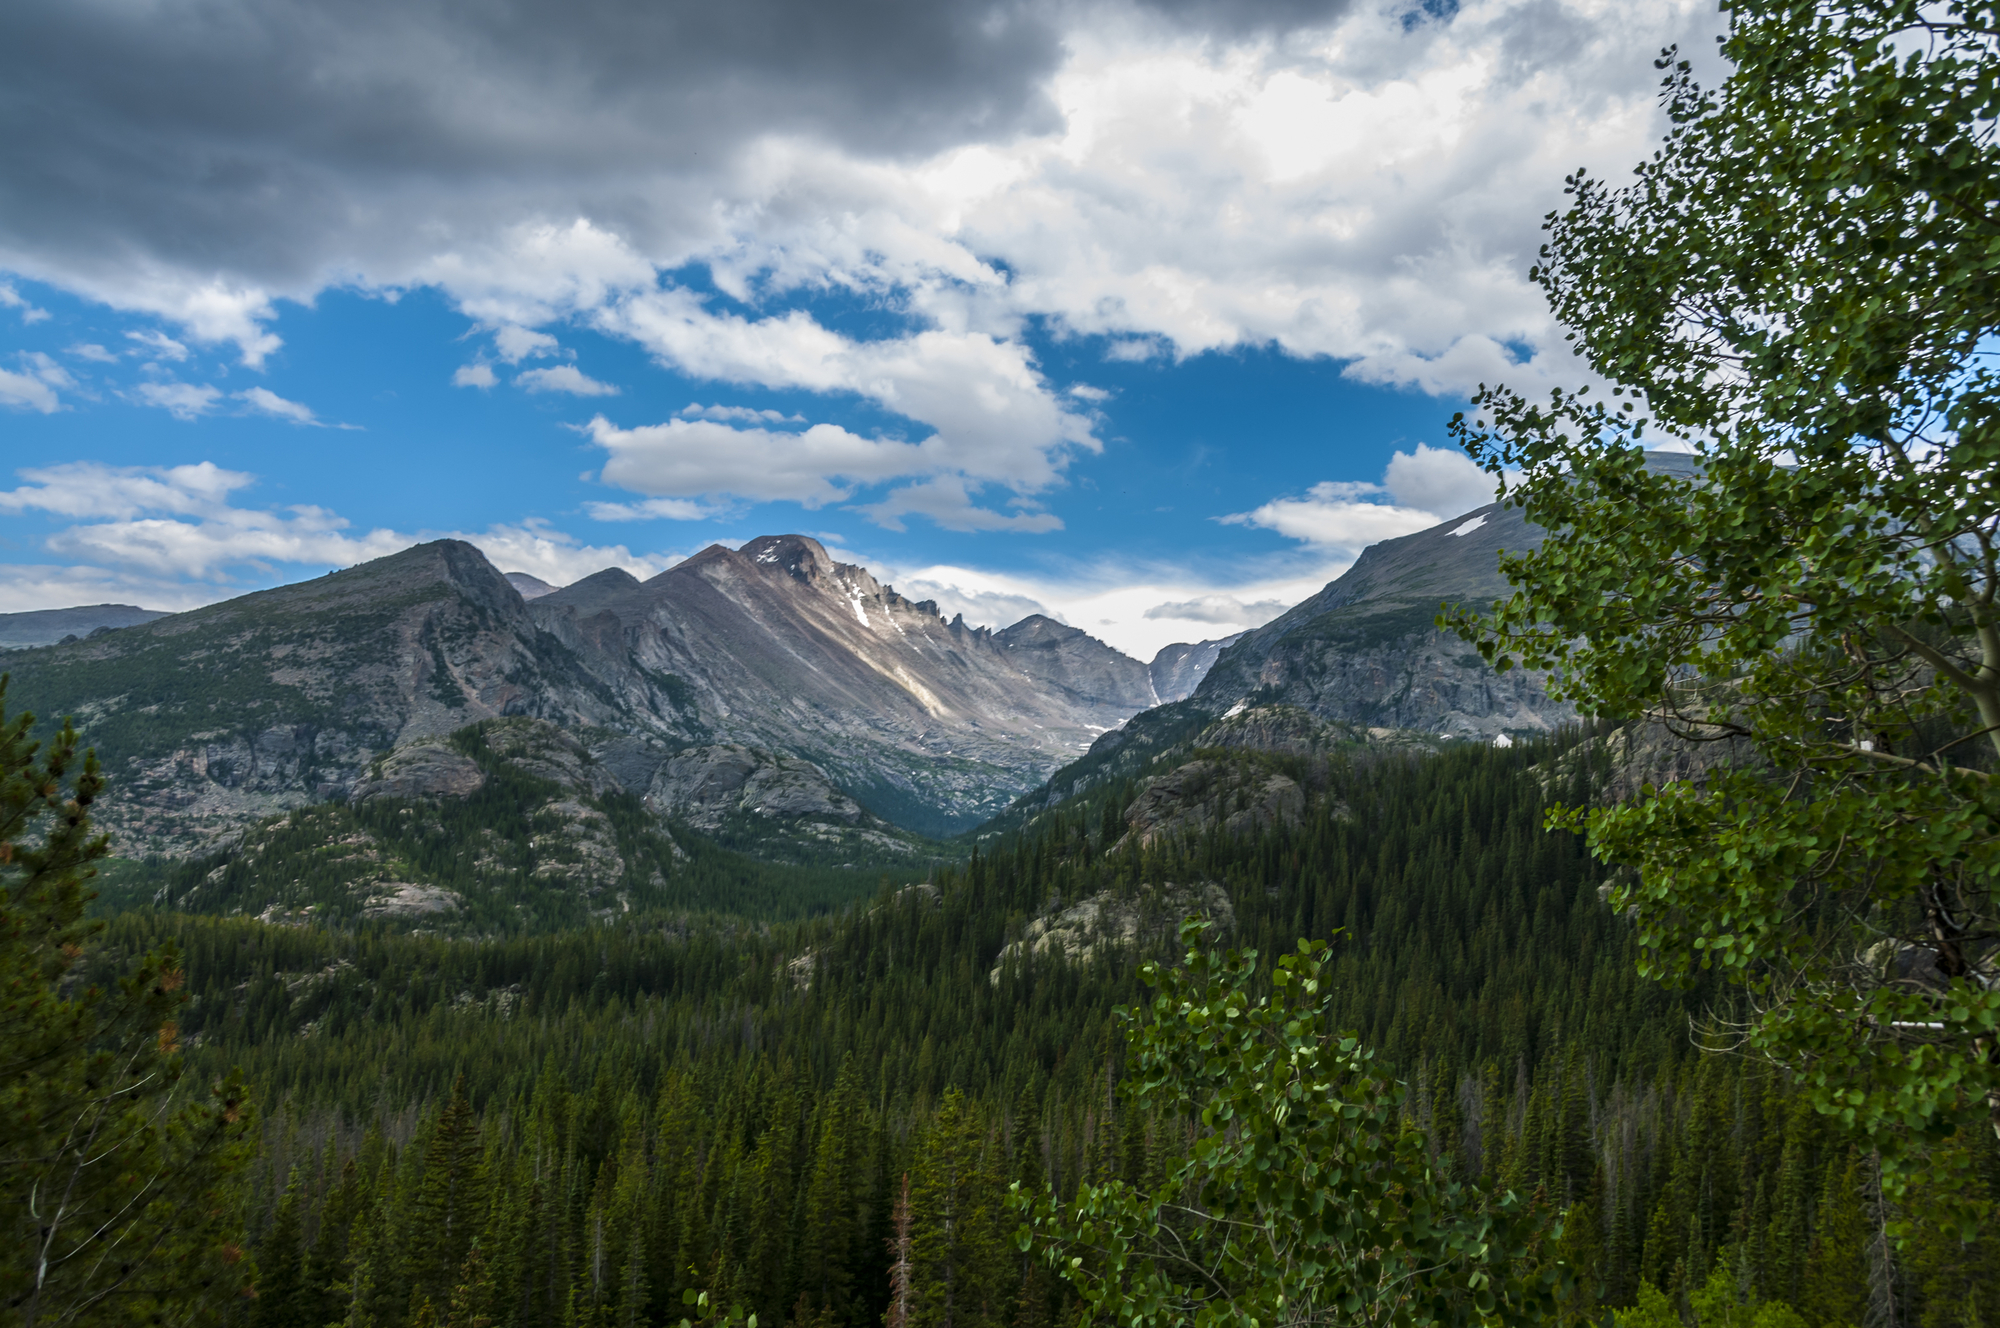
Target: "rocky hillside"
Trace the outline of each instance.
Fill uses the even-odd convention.
[[[1421,730],[1449,737],[1491,740],[1499,735],[1545,731],[1575,718],[1572,709],[1547,697],[1540,677],[1520,670],[1498,675],[1461,639],[1434,626],[1441,603],[1487,604],[1509,593],[1497,563],[1502,549],[1517,552],[1537,546],[1542,536],[1514,507],[1492,504],[1423,532],[1371,545],[1345,574],[1271,623],[1246,633],[1224,651],[1193,696],[1215,714],[1241,702],[1291,704],[1322,718],[1366,726]]]
[[[535,715],[564,724],[651,730],[666,740],[676,735],[673,724],[605,690],[560,642],[536,626],[516,590],[469,544],[443,540],[330,575],[69,643],[10,656],[9,710],[74,716],[114,780],[96,815],[122,854],[190,853],[273,812],[347,796],[381,756],[404,744],[503,714]]]

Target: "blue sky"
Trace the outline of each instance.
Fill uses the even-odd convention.
[[[1627,169],[1657,132],[1649,53],[1713,20],[1705,6],[1604,7],[1495,0],[1405,14],[1394,6],[1023,6],[955,22],[944,5],[833,60],[783,46],[784,23],[708,31],[712,59],[689,67],[685,33],[649,63],[643,11],[600,0],[594,30],[517,28],[471,33],[448,6],[387,10],[331,43],[310,36],[317,7],[185,0],[152,17],[114,6],[77,21],[53,3],[0,45],[9,114],[47,121],[34,143],[0,150],[0,519],[0,611],[112,600],[174,609],[325,571],[444,533],[474,539],[500,564],[562,582],[615,562],[647,575],[711,542],[804,530],[910,593],[994,626],[1046,610],[1137,654],[1259,623],[1337,574],[1368,542],[1443,520],[1485,499],[1491,484],[1445,448],[1445,422],[1480,380],[1564,382],[1569,362],[1524,272],[1565,168]],[[142,58],[165,70],[144,107],[89,85]],[[273,51],[345,93],[303,95],[267,69]],[[599,63],[600,80],[575,87],[531,62],[565,41],[565,71]],[[181,12],[217,24],[202,43],[145,30]],[[426,43],[455,57],[442,74],[411,56]],[[230,15],[263,29],[234,50]]]

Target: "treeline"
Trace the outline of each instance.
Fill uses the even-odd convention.
[[[1087,964],[996,959],[1029,919],[1092,896],[1139,897],[1167,883],[1219,882],[1234,906],[1233,943],[1271,954],[1337,930],[1338,1019],[1400,1068],[1443,1167],[1531,1194],[1570,1215],[1562,1247],[1606,1306],[1632,1305],[1647,1284],[1683,1298],[1723,1277],[1745,1303],[1781,1301],[1818,1325],[1976,1324],[2000,1299],[2000,1264],[1991,1245],[1925,1227],[1899,1250],[1889,1235],[1922,1201],[1885,1204],[1868,1165],[1764,1067],[1696,1047],[1718,990],[1673,995],[1637,979],[1631,929],[1598,900],[1601,873],[1573,838],[1540,829],[1547,800],[1587,792],[1587,763],[1568,761],[1570,788],[1543,789],[1552,749],[1458,749],[1428,760],[1300,769],[1316,793],[1299,825],[1104,852],[1120,826],[1097,805],[1046,814],[1012,844],[843,916],[769,927],[638,918],[616,927],[479,944],[134,914],[112,927],[122,947],[178,937],[197,998],[185,1024],[202,1057],[244,1065],[274,1108],[254,1210],[264,1290],[255,1314],[275,1325],[673,1323],[689,1287],[743,1302],[766,1322],[873,1325],[906,1293],[909,1324],[1043,1326],[1068,1312],[1061,1292],[1013,1251],[1000,1197],[1013,1179],[1070,1195],[1085,1180],[1157,1178],[1188,1145],[1193,1124],[1138,1114],[1119,1092],[1123,1045],[1111,1010],[1138,997],[1137,954],[1116,950]],[[1975,1182],[1999,1193],[1990,1141],[1973,1141]],[[906,1278],[889,1278],[899,1222],[909,1235]]]

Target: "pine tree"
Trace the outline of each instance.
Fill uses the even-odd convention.
[[[1850,1152],[1841,1164],[1828,1167],[1819,1205],[1817,1228],[1808,1257],[1800,1308],[1815,1328],[1864,1328],[1870,1297],[1867,1256],[1869,1225],[1863,1192],[1864,1178],[1860,1160]]]
[[[465,1091],[465,1079],[462,1073],[455,1079],[450,1095],[437,1111],[409,1208],[411,1223],[407,1274],[412,1290],[412,1305],[421,1300],[437,1305],[447,1304],[474,1237],[486,1215],[478,1122]]]
[[[271,1224],[257,1251],[259,1273],[256,1305],[253,1321],[255,1328],[319,1328],[309,1320],[305,1275],[306,1252],[303,1247],[300,1201],[301,1179],[295,1168],[290,1177]]]
[[[977,1114],[958,1089],[948,1089],[919,1148],[911,1194],[912,1244],[912,1307],[910,1328],[990,1328],[996,1266],[999,1260],[997,1195],[988,1192],[982,1164],[983,1133]]]
[[[127,967],[110,987],[80,980],[102,924],[85,920],[86,884],[109,845],[91,829],[88,813],[105,786],[94,751],[80,753],[78,733],[66,722],[46,747],[30,738],[34,716],[5,717],[6,678],[0,675],[0,1251],[0,1314],[23,1328],[138,1320],[173,1326],[211,1313],[243,1293],[248,1277],[236,1183],[251,1149],[248,1092],[233,1074],[207,1091],[185,1081],[178,1018],[188,997],[179,951],[169,943]]]

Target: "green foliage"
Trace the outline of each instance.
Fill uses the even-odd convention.
[[[0,704],[0,1216],[7,1253],[0,1263],[0,1322],[11,1325],[192,1324],[214,1321],[248,1283],[232,1177],[246,1160],[249,1117],[244,1085],[232,1075],[205,1092],[185,1082],[176,1016],[187,1001],[179,955],[169,944],[127,966],[107,986],[81,982],[87,948],[103,924],[84,921],[85,883],[107,846],[89,830],[89,809],[104,787],[93,752],[78,753],[78,734],[66,723],[44,750],[29,738],[33,716],[8,721]]]
[[[1577,174],[1535,273],[1592,368],[1616,384],[1611,404],[1561,392],[1539,405],[1503,389],[1481,392],[1477,421],[1455,420],[1455,434],[1490,469],[1523,468],[1517,498],[1549,535],[1540,549],[1502,562],[1519,591],[1485,618],[1454,618],[1488,658],[1554,670],[1554,688],[1593,715],[1651,720],[1689,741],[1714,744],[1704,776],[1648,785],[1621,804],[1558,818],[1587,831],[1599,857],[1634,868],[1615,896],[1637,918],[1649,973],[1673,983],[1719,968],[1747,992],[1742,1045],[1795,1071],[1815,1102],[1879,1154],[1890,1192],[1965,1147],[1940,1142],[2000,1120],[2000,984],[1994,981],[2000,871],[2000,613],[1995,520],[2000,434],[1991,348],[2000,264],[1994,217],[2000,214],[2000,59],[1992,4],[1903,0],[1737,0],[1723,52],[1734,68],[1719,90],[1702,89],[1669,53],[1664,98],[1674,130],[1624,190]],[[1677,473],[1635,450],[1651,430],[1697,452]],[[1957,1209],[1968,1236],[1984,1211]]]
[[[1211,953],[1200,947],[1206,923],[1184,924],[1185,968],[1146,967],[1145,979],[1158,989],[1146,1023],[1131,1018],[1129,1093],[1135,1105],[1158,1107],[1171,1119],[1200,1121],[1190,1151],[1156,1188],[1120,1181],[1084,1186],[1068,1204],[1015,1191],[1015,1204],[1027,1219],[1019,1235],[1073,1285],[1091,1317],[1138,1325],[1395,1324],[1524,1323],[1554,1320],[1561,1310],[1562,1273],[1534,1255],[1545,1233],[1517,1195],[1493,1199],[1438,1174],[1421,1133],[1407,1117],[1405,1089],[1372,1066],[1373,1055],[1353,1038],[1329,1034],[1325,943],[1305,942],[1272,973],[1273,996],[1252,994],[1256,952]]]

